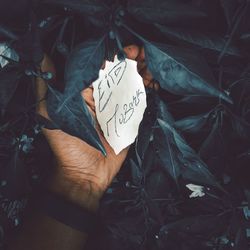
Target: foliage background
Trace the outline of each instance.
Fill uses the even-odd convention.
[[[42,125],[52,129],[60,128],[87,141],[103,152],[103,147],[93,129],[90,117],[86,111],[84,102],[79,101],[79,91],[96,78],[103,59],[110,59],[117,51],[122,60],[122,46],[133,43],[144,46],[148,68],[162,88],[157,92],[148,89],[148,104],[138,138],[132,147],[121,171],[103,197],[100,212],[102,226],[89,238],[88,249],[169,249],[173,250],[206,249],[249,249],[250,227],[249,223],[250,211],[249,169],[250,157],[250,87],[249,82],[250,0],[156,0],[138,1],[39,0],[35,1],[23,0],[8,1],[0,0],[0,42],[10,49],[7,54],[1,56],[1,62],[10,62],[0,69],[0,184],[1,223],[0,232],[3,248],[11,238],[11,233],[17,231],[22,221],[22,213],[29,197],[50,173],[52,154],[40,131]],[[48,81],[49,90],[47,95],[53,124],[35,114],[34,80],[38,74]],[[39,71],[39,65],[45,51],[55,62],[58,74],[58,87],[50,86],[51,73]],[[194,187],[188,188],[188,184],[199,185],[198,194],[206,194],[201,197],[190,198],[191,193],[195,196]],[[86,125],[91,131],[86,134]],[[78,118],[83,122],[77,123]]]

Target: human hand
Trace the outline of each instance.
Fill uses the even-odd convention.
[[[99,200],[118,172],[122,164],[126,157],[128,151],[128,147],[116,155],[104,137],[96,121],[97,126],[96,128],[100,138],[107,152],[107,157],[103,156],[101,152],[92,147],[82,140],[66,133],[60,130],[49,130],[44,128],[43,132],[46,137],[55,156],[56,164],[55,173],[52,177],[49,183],[49,187],[54,191],[64,196],[74,202],[93,211],[97,209]],[[123,48],[128,58],[138,61],[138,72],[142,75],[144,83],[146,87],[155,87],[152,76],[148,71],[146,67],[145,60],[144,49],[134,45]],[[81,92],[82,95],[93,117],[96,118],[95,113],[95,106],[93,96],[93,88],[89,87]],[[39,101],[46,95],[47,87],[42,79],[37,78],[37,97]],[[49,71],[55,73],[54,65],[46,55],[41,65],[42,72]],[[41,115],[49,119],[46,106],[46,101],[44,100],[37,105],[37,112]]]

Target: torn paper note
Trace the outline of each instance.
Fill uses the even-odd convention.
[[[139,126],[143,116],[146,106],[146,94],[143,82],[141,77],[137,71],[137,64],[134,60],[127,59],[124,61],[119,61],[116,56],[114,62],[106,62],[105,70],[100,70],[98,79],[93,84],[97,119],[100,125],[106,139],[117,154],[123,149],[134,142],[138,132]]]

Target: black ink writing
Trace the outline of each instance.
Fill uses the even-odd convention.
[[[119,105],[117,103],[115,107],[115,111],[111,118],[108,120],[106,124],[107,128],[107,135],[110,136],[110,132],[109,131],[110,125],[113,126],[114,126],[117,137],[120,137],[118,125],[121,126],[125,125],[131,118],[133,115],[137,106],[140,104],[140,96],[145,93],[143,92],[139,89],[135,92],[137,93],[132,97],[132,101],[128,103],[125,103],[122,107],[122,109],[119,109]]]
[[[104,111],[109,102],[110,99],[112,95],[111,84],[118,86],[123,76],[127,66],[127,62],[126,61],[122,61],[117,64],[110,70],[108,74],[105,75],[105,79],[100,81],[98,85],[98,95],[99,111],[100,113]],[[104,85],[106,84],[107,86]]]

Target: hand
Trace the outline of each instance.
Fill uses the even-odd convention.
[[[74,202],[82,206],[91,210],[97,210],[99,200],[118,172],[128,152],[128,147],[116,155],[102,134],[98,124],[96,128],[108,155],[105,157],[97,150],[80,139],[72,136],[60,130],[49,130],[44,128],[43,132],[46,137],[55,156],[56,164],[55,174],[52,177],[49,183],[49,187],[54,191],[64,196]],[[138,64],[138,71],[142,74],[144,83],[146,87],[153,87],[158,85],[153,84],[152,76],[147,70],[145,62],[144,49],[133,45],[124,48],[127,58],[137,60]],[[95,106],[93,98],[93,91],[92,86],[82,91],[82,96],[85,100],[92,115],[95,117]],[[47,87],[42,79],[38,78],[37,81],[37,97],[39,101],[46,95]],[[46,55],[41,65],[42,72],[50,71],[56,73],[53,64]],[[39,102],[37,108],[37,112],[45,117],[49,119],[46,106],[46,100]]]

